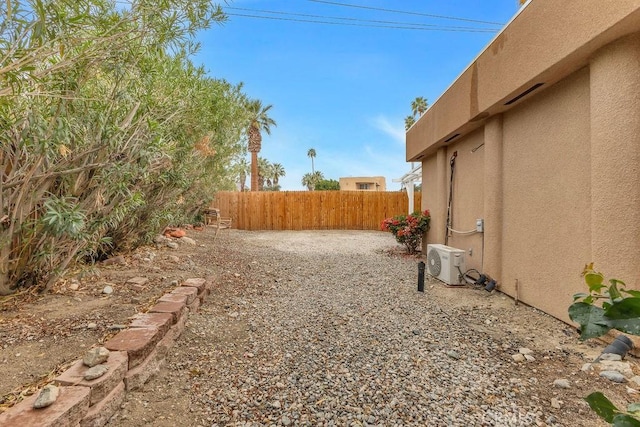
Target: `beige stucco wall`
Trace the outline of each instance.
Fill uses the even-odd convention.
[[[386,182],[385,177],[379,176],[373,177],[343,177],[339,178],[340,191],[386,191]],[[370,189],[365,190],[358,188],[360,183],[365,184],[369,184]]]
[[[423,162],[423,208],[432,209],[432,226],[425,243],[444,243],[450,156],[457,149],[452,228],[464,231],[474,228],[476,217],[485,219],[485,233],[466,236],[450,235],[448,245],[474,252],[466,264],[498,279],[500,290],[514,297],[518,280],[519,299],[565,321],[573,293],[586,290],[579,274],[586,263],[593,261],[606,276],[625,280],[630,287],[640,289],[640,96],[640,1],[606,1],[584,0],[579,4],[542,0],[533,0],[432,106],[407,133],[407,160]],[[540,88],[508,106],[504,103],[536,83],[545,83]],[[485,143],[474,154],[469,151]]]
[[[484,142],[484,135],[482,129],[473,132],[456,143],[449,146],[447,152],[449,161],[455,152],[457,152],[454,171],[453,191],[450,228],[459,232],[472,231],[476,229],[476,219],[484,218],[484,188],[483,183],[484,161],[484,150],[481,146]],[[450,246],[466,250],[465,262],[467,268],[482,269],[482,234],[475,233],[461,234],[450,231],[447,243]],[[447,179],[450,179],[451,164],[448,163]]]
[[[519,281],[519,299],[567,321],[566,309],[571,303],[573,294],[585,290],[579,280],[579,274],[585,264],[591,260],[590,215],[590,181],[589,76],[588,69],[583,69],[539,95],[504,114],[503,123],[504,144],[502,250],[501,290],[515,296],[515,279]]]

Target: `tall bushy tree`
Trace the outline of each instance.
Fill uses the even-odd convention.
[[[188,59],[194,48],[191,39],[195,32],[225,19],[222,9],[206,0],[131,0],[125,8],[107,0],[69,1],[15,0],[0,3],[0,47],[0,275],[0,295],[12,292],[16,284],[42,284],[49,287],[75,258],[94,258],[101,252],[134,246],[168,223],[182,221],[199,209],[216,189],[233,188],[233,175],[228,168],[242,150],[242,136],[248,120],[245,97],[240,86],[209,78]]]

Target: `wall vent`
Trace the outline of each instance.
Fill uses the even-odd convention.
[[[461,135],[458,133],[450,137],[444,141],[446,143],[451,141]]]
[[[504,104],[505,105],[509,105],[513,103],[514,103],[520,99],[525,96],[542,86],[545,83],[537,83],[531,87],[515,97]]]

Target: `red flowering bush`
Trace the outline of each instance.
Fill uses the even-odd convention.
[[[430,218],[429,209],[422,212],[415,212],[409,215],[401,215],[391,218],[384,219],[381,223],[380,227],[382,231],[388,231],[392,233],[398,242],[405,245],[409,253],[413,254],[417,251],[421,244],[423,234],[429,230]]]

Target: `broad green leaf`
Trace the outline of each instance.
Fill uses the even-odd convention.
[[[604,287],[603,283],[604,279],[603,275],[600,273],[592,271],[585,273],[584,277],[585,281],[591,292],[595,292],[599,291],[603,287]]]
[[[604,317],[604,311],[602,308],[582,302],[572,304],[569,308],[568,313],[572,321],[579,323],[581,332],[580,339],[584,340],[587,339],[601,336],[607,333],[611,329],[608,325],[607,321]]]
[[[611,307],[607,310],[605,314],[607,318],[614,319],[625,319],[640,318],[640,298],[636,297],[628,297],[630,298],[625,298],[611,305]]]
[[[621,291],[627,293],[627,294],[637,298],[640,298],[640,291],[634,290],[623,290]]]
[[[627,406],[627,412],[631,413],[640,412],[640,403],[636,402],[632,403]]]
[[[632,297],[634,298],[626,298],[616,302],[606,309],[604,316],[606,319],[608,325],[623,332],[635,335],[640,335],[640,298]]]
[[[627,414],[616,414],[611,422],[614,427],[640,427],[640,420],[631,415]]]
[[[594,392],[587,396],[585,399],[593,411],[595,412],[608,423],[612,423],[615,415],[620,412],[616,406],[607,398],[600,392]]]

